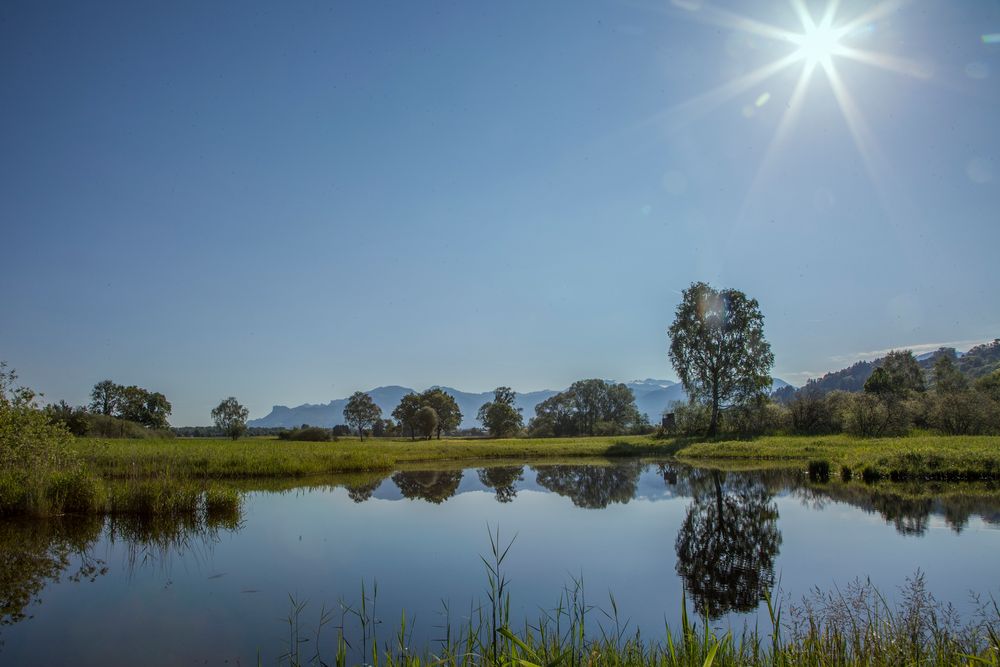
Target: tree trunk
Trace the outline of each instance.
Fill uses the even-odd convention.
[[[719,406],[719,400],[718,383],[717,381],[713,383],[712,402],[712,411],[709,429],[707,435],[710,437],[714,437],[717,433],[718,428]]]

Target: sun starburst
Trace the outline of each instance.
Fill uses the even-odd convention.
[[[801,71],[791,92],[776,131],[766,149],[753,186],[752,192],[797,119],[811,81],[816,73],[822,72],[829,83],[833,96],[865,166],[877,189],[881,190],[881,173],[885,172],[878,149],[857,104],[838,69],[838,61],[845,59],[895,73],[925,79],[929,74],[920,64],[901,58],[867,50],[855,44],[858,35],[869,33],[878,21],[898,10],[911,0],[885,0],[851,19],[837,17],[839,0],[830,0],[819,17],[814,16],[802,0],[789,0],[800,25],[794,31],[706,4],[698,5],[697,10],[688,13],[690,18],[792,46],[789,53],[742,76],[724,83],[669,110],[667,114],[687,122],[760,86],[779,73],[797,65],[801,65]]]

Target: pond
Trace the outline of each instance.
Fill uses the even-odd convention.
[[[339,624],[359,633],[356,614],[342,613],[342,605],[359,609],[363,587],[369,612],[373,603],[379,642],[393,638],[405,609],[409,645],[425,648],[470,619],[486,601],[487,580],[482,556],[490,555],[490,531],[499,531],[501,545],[513,544],[502,567],[509,581],[514,623],[533,622],[570,596],[585,596],[590,632],[615,627],[611,594],[618,609],[617,627],[655,639],[663,636],[664,623],[678,626],[683,599],[720,627],[768,626],[764,593],[772,590],[787,609],[814,590],[848,590],[854,581],[869,581],[892,600],[914,576],[925,582],[928,591],[963,614],[975,613],[975,595],[1000,597],[1000,486],[987,484],[920,486],[807,481],[798,471],[774,470],[738,472],[636,460],[488,465],[476,468],[412,467],[389,474],[278,482],[248,488],[241,515],[190,518],[184,521],[113,519],[0,520],[0,664],[256,664],[275,664],[288,649],[292,599],[299,605],[300,638],[313,638],[323,607],[333,612],[319,639],[330,654]]]

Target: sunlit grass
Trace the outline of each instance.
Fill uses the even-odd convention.
[[[828,461],[836,471],[845,466],[856,476],[862,476],[867,471],[870,476],[894,479],[957,480],[1000,479],[1000,436],[958,436],[916,435],[911,437],[866,439],[843,435],[825,436],[784,436],[762,437],[752,441],[730,441],[690,444],[677,453],[678,458],[697,464],[707,460],[736,460],[762,462],[786,462],[790,465],[804,465],[810,461]]]
[[[297,476],[347,472],[389,471],[399,464],[415,462],[514,458],[519,459],[588,456],[670,455],[678,446],[672,441],[657,440],[647,436],[615,436],[605,437],[550,439],[454,439],[411,441],[407,439],[343,439],[333,442],[290,442],[273,439],[248,439],[236,441],[219,439],[121,440],[80,439],[76,448],[88,470],[108,478],[157,476],[166,472],[177,477],[230,479],[237,478]]]

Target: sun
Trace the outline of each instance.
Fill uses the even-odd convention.
[[[819,64],[828,68],[831,63],[832,56],[836,55],[842,51],[840,40],[843,36],[843,31],[839,30],[828,24],[824,23],[819,25],[806,26],[804,34],[791,36],[791,40],[799,46],[796,56],[800,59],[805,60],[807,65],[814,65]]]

